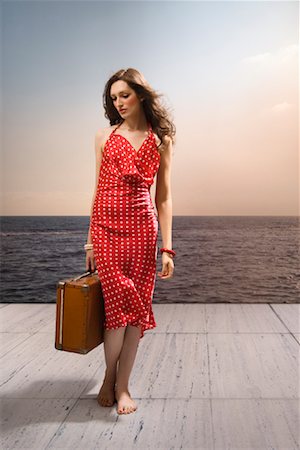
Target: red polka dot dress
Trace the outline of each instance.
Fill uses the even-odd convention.
[[[122,122],[112,132],[105,144],[100,169],[98,184],[91,219],[91,234],[93,245],[95,261],[103,293],[105,309],[105,319],[104,328],[109,329],[115,329],[128,325],[141,326],[141,339],[144,335],[144,331],[156,327],[152,306],[152,300],[156,276],[158,221],[151,198],[150,189],[160,164],[160,156],[151,125],[148,122],[148,135],[137,151],[126,138],[115,132]]]

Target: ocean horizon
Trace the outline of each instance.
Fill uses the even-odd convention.
[[[173,216],[173,248],[176,252],[174,276],[169,280],[161,280],[157,275],[152,303],[299,303],[300,276],[299,271],[299,216]],[[59,281],[74,278],[85,272],[85,252],[83,247],[87,238],[90,216],[1,216],[1,303],[56,303],[56,289]],[[161,270],[161,256],[158,252],[157,272]],[[159,229],[158,246],[161,247],[161,237]]]

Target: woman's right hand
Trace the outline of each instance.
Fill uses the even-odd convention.
[[[94,272],[96,269],[96,264],[94,256],[93,250],[87,250],[86,253],[86,270],[89,271]]]

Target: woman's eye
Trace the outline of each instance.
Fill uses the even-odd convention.
[[[129,96],[129,94],[125,94],[127,95],[123,95],[123,97],[128,98]],[[115,101],[116,99],[117,98],[112,98],[112,101]]]

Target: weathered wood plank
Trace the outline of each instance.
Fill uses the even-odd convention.
[[[286,450],[299,449],[299,305],[229,304],[154,304],[153,307],[158,327],[148,331],[140,342],[130,381],[130,391],[138,406],[136,413],[118,416],[115,405],[111,408],[100,407],[96,400],[105,370],[104,348],[103,344],[86,355],[57,351],[54,346],[55,332],[55,304],[10,304],[1,309],[1,372],[0,376],[1,416],[1,449],[48,449],[52,448],[95,449],[168,449],[260,450],[271,449]]]
[[[300,333],[300,304],[273,304],[272,307],[276,313],[284,323],[290,332],[295,333]]]
[[[14,348],[1,359],[0,388],[0,396],[8,398],[78,398],[98,369],[102,366],[104,371],[104,366],[103,351],[102,347],[98,347],[85,355],[78,354],[56,350],[54,346],[54,334],[46,333],[36,333]]]

